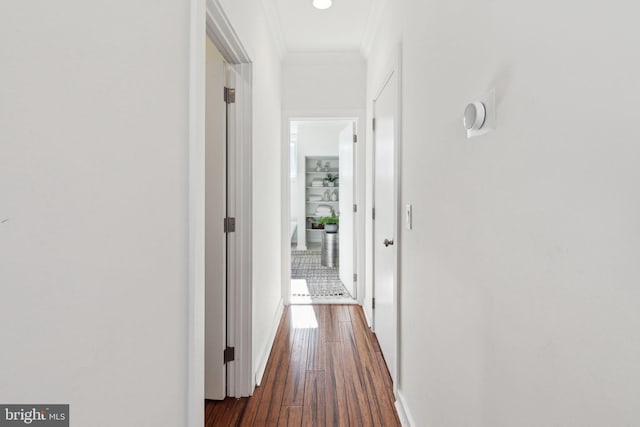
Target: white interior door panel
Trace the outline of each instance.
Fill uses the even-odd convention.
[[[206,103],[205,144],[205,320],[205,398],[215,400],[223,400],[226,394],[226,372],[222,354],[226,346],[226,239],[223,226],[223,222],[226,215],[226,116],[223,96],[225,83],[225,64],[222,56],[207,36],[206,49]]]
[[[397,346],[396,281],[397,249],[396,223],[397,219],[396,198],[396,140],[398,85],[396,73],[393,73],[380,94],[374,102],[375,125],[374,168],[374,207],[375,211],[374,226],[374,296],[375,300],[374,317],[374,329],[393,380],[397,380],[395,371]]]

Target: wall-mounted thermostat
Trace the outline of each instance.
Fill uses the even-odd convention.
[[[491,90],[491,91],[477,100],[467,105],[464,111],[463,120],[463,124],[467,132],[467,137],[469,138],[487,133],[495,129],[496,123],[495,98],[495,90]]]
[[[476,130],[481,129],[485,122],[486,114],[486,109],[483,103],[477,101],[467,105],[464,112],[463,123],[467,130]]]

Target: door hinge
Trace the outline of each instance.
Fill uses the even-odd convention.
[[[235,360],[235,348],[233,347],[226,347],[223,356],[225,365],[227,363]]]
[[[224,219],[224,232],[227,233],[231,233],[236,231],[236,222],[235,218],[231,218],[229,217]]]
[[[358,278],[358,277],[357,273],[354,273],[353,277],[353,281],[356,282],[357,282]]]
[[[353,207],[353,212],[356,213],[357,213],[358,209],[357,208],[357,204],[354,204]]]
[[[236,103],[235,102],[235,89],[226,87],[224,89],[224,102],[228,104]]]
[[[375,213],[375,208],[372,208],[372,218],[374,221],[376,216]]]
[[[353,142],[356,143],[358,142],[358,137],[355,133],[353,136]]]
[[[372,120],[372,128],[374,132],[376,129],[376,120],[374,117]]]
[[[375,298],[372,298],[372,309],[375,309]]]

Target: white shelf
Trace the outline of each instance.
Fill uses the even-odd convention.
[[[333,173],[337,173],[340,171],[336,168],[331,168],[330,170],[326,171],[316,171],[314,170],[306,171],[306,174],[310,175],[313,174],[326,174]]]
[[[308,210],[315,211],[317,206],[322,205],[329,205],[335,214],[339,207],[339,201],[325,200],[308,200],[310,196],[321,196],[328,190],[329,196],[333,193],[339,194],[339,185],[329,186],[310,186],[314,180],[318,181],[325,178],[330,173],[332,176],[339,175],[339,158],[336,156],[310,156],[305,158],[305,218],[306,218],[305,231],[311,234],[305,234],[306,243],[310,241],[309,236],[313,236],[312,241],[316,241],[319,233],[312,232],[325,232],[324,228],[312,229],[310,223],[315,223],[318,218],[324,217],[324,215],[316,215],[315,212],[306,212]],[[328,170],[316,171],[316,165],[319,160],[323,166],[328,163]],[[337,180],[336,184],[340,183]]]

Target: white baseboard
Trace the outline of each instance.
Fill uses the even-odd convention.
[[[367,311],[364,306],[362,306],[365,319],[366,322],[368,327],[371,328],[372,326],[371,319],[370,321],[368,314],[367,316]]]
[[[395,405],[402,427],[412,427],[417,426],[413,419],[409,411],[405,400],[400,390],[397,390],[397,400],[395,401]]]
[[[261,383],[268,360],[270,354],[274,343],[278,328],[282,315],[284,308],[283,300],[281,299],[278,304],[275,316],[270,330],[269,337],[262,354],[259,360],[256,371],[255,376],[255,382],[258,387]]]

